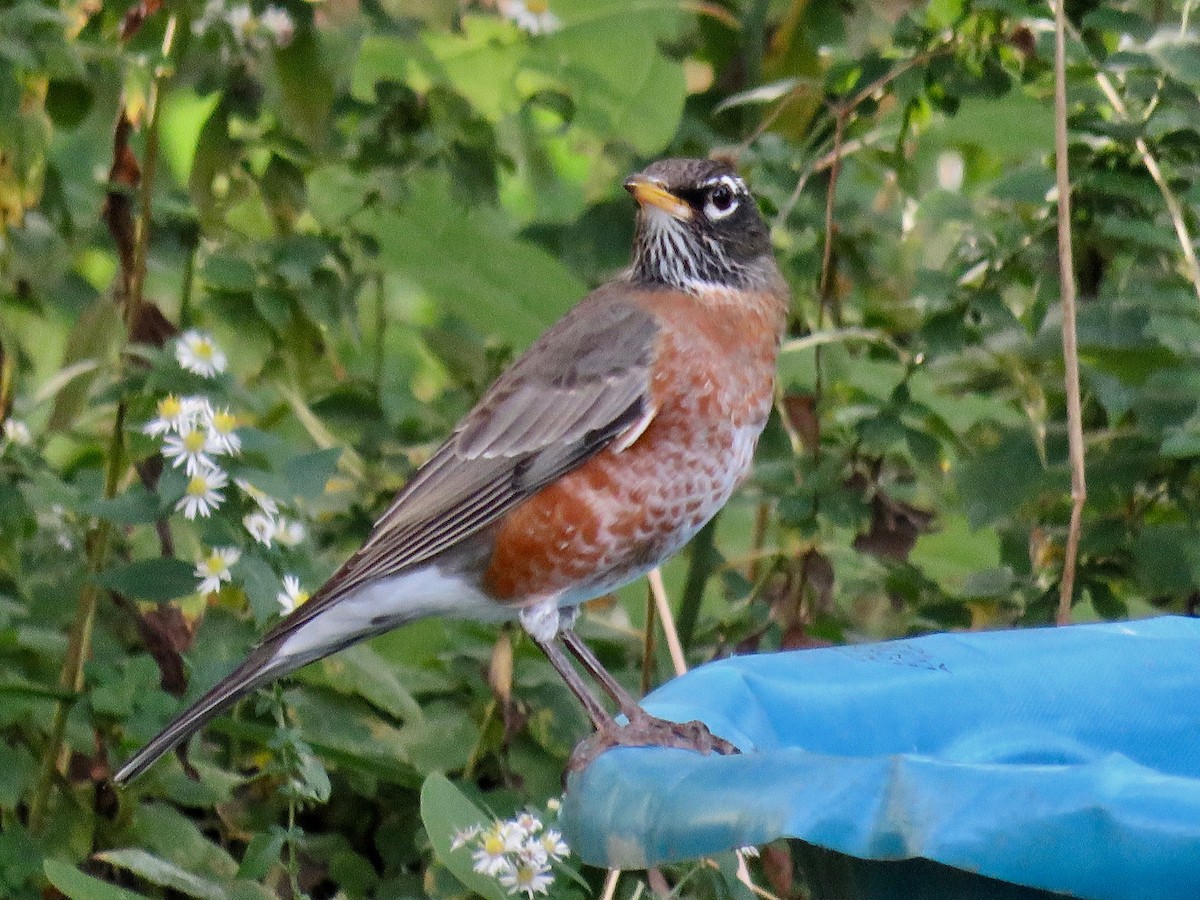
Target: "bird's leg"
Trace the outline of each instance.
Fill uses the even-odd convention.
[[[531,638],[546,656],[572,693],[580,702],[598,732],[605,732],[618,726],[598,698],[594,695],[574,668],[564,652],[553,640],[544,641],[531,634]]]
[[[544,601],[521,610],[519,616],[521,624],[580,702],[596,728],[596,733],[581,743],[571,755],[568,771],[580,771],[604,751],[617,746],[658,746],[692,750],[703,754],[716,753],[724,755],[739,752],[732,744],[712,734],[701,721],[677,723],[652,717],[643,711],[570,628],[576,616],[576,609],[559,610],[553,601]],[[587,670],[621,706],[629,719],[629,725],[619,726],[586,684],[556,641],[558,636]]]
[[[535,644],[540,648],[574,696],[578,699],[598,732],[607,732],[617,727],[614,719],[576,671],[564,652],[555,642],[560,626],[560,617],[557,605],[550,602],[544,602],[521,610],[519,617],[520,622]]]
[[[568,625],[561,630],[559,635],[568,651],[575,657],[588,673],[619,706],[621,710],[631,722],[645,714],[636,701],[625,689],[606,669],[584,641],[579,638],[572,628]]]

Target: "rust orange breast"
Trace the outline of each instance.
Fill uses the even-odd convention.
[[[771,408],[777,348],[783,313],[779,296],[703,299],[661,290],[638,297],[661,324],[650,388],[656,412],[648,427],[631,445],[619,451],[610,446],[567,475],[535,494],[500,521],[482,586],[491,597],[520,605],[555,597],[565,606],[596,597],[645,573],[679,550],[724,504],[750,468],[754,447]]]

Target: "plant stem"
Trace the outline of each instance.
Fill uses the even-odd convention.
[[[124,365],[124,346],[141,305],[150,231],[150,214],[158,141],[160,94],[170,74],[164,64],[156,73],[150,96],[150,115],[142,180],[139,186],[139,217],[136,225],[132,272],[123,272],[123,280],[130,288],[124,299],[123,320],[126,328],[114,362],[115,379],[119,383]],[[102,590],[92,577],[104,569],[112,534],[112,522],[101,517],[90,531],[85,542],[88,577],[80,592],[59,682],[61,688],[77,696],[84,688],[84,666],[90,654],[93,629]],[[51,790],[58,774],[65,772],[67,757],[64,745],[66,727],[73,701],[62,700],[56,704],[47,744],[30,804],[29,829],[36,836],[45,826]],[[104,499],[116,497],[121,477],[126,468],[124,440],[126,405],[122,398],[117,404],[105,456]],[[173,15],[168,22],[162,47],[164,59],[169,55],[174,35],[176,19]],[[119,117],[126,117],[123,105]]]
[[[1055,142],[1058,213],[1057,218],[1061,301],[1063,309],[1062,338],[1068,428],[1072,507],[1061,582],[1061,590],[1056,619],[1058,625],[1070,624],[1083,507],[1086,500],[1085,466],[1076,328],[1076,292],[1073,265],[1065,74],[1065,40],[1066,22],[1063,1],[1059,0],[1054,6],[1056,31],[1055,36]]]
[[[84,682],[84,665],[90,652],[91,636],[101,590],[99,586],[89,577],[81,590],[75,616],[69,636],[66,657],[60,673],[59,686],[74,696],[83,690]],[[58,773],[64,771],[66,760],[63,746],[67,721],[74,699],[59,701],[56,705],[46,750],[42,757],[38,779],[30,805],[29,830],[36,836],[44,828],[51,789]],[[123,467],[124,403],[118,403],[106,456],[104,495],[108,499],[114,497]],[[102,570],[107,554],[112,528],[110,520],[101,518],[86,539],[87,571],[90,576]]]

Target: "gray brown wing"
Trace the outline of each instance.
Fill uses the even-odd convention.
[[[645,417],[650,409],[651,364],[658,327],[652,315],[621,296],[622,291],[607,287],[592,293],[538,340],[496,382],[427,463],[418,470],[379,519],[363,547],[311,599],[269,633],[267,640],[287,634],[360,585],[396,574],[409,567],[428,560],[484,528],[555,479],[577,467]]]

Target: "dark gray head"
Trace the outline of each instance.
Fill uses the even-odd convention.
[[[700,159],[666,159],[654,163],[625,181],[625,186],[639,203],[631,276],[635,281],[666,285],[693,292],[725,287],[761,287],[776,271],[767,227],[743,179],[726,163]]]

